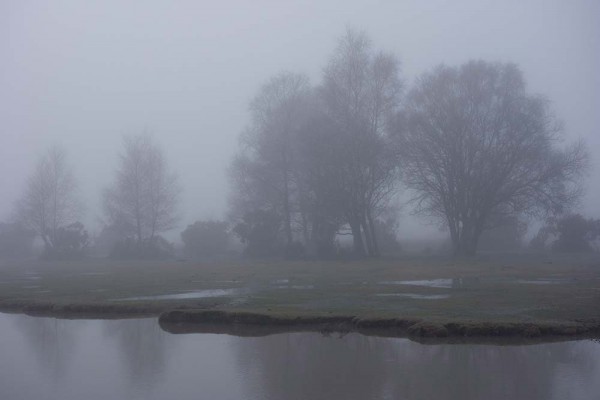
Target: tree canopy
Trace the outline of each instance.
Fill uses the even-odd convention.
[[[437,217],[449,228],[455,254],[472,254],[476,251],[480,234],[503,216],[524,213],[538,214],[563,212],[573,205],[580,194],[580,179],[586,165],[587,155],[581,143],[563,147],[557,144],[562,129],[550,112],[548,102],[541,97],[529,94],[520,70],[513,64],[472,61],[458,67],[441,66],[421,76],[407,97],[405,108],[396,120],[395,139],[405,185],[412,190],[418,211]]]

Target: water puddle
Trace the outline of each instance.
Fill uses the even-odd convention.
[[[568,282],[568,280],[563,278],[548,278],[544,279],[517,279],[516,282],[520,284],[525,284],[544,285],[563,284]]]
[[[286,289],[307,290],[314,289],[315,285],[308,285],[290,284],[290,280],[288,279],[278,279],[271,282],[271,284],[275,289]]]
[[[309,290],[314,289],[314,285],[280,285],[275,287],[278,289],[286,289],[305,290]]]
[[[427,287],[440,288],[453,288],[453,279],[433,279],[431,280],[415,280],[393,281],[386,281],[378,282],[378,284],[383,285],[407,285]]]
[[[383,293],[381,294],[376,294],[376,296],[383,297],[402,297],[411,299],[434,300],[448,299],[451,296],[447,294],[426,295],[411,293]]]
[[[178,293],[161,295],[129,297],[125,298],[115,299],[112,301],[125,301],[148,300],[169,300],[192,299],[218,297],[232,295],[240,293],[240,289],[235,288],[233,289],[211,289],[187,292],[183,293]]]

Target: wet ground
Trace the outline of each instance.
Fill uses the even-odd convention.
[[[19,304],[31,303],[72,304],[88,303],[133,306],[149,304],[154,312],[182,306],[226,310],[232,308],[255,311],[310,312],[361,315],[471,319],[486,321],[502,320],[529,321],[564,321],[600,319],[600,257],[592,255],[562,257],[545,255],[535,258],[522,256],[509,258],[479,259],[460,261],[449,259],[398,259],[343,262],[240,262],[222,263],[182,262],[121,262],[105,260],[90,260],[82,262],[47,263],[6,263],[0,266],[0,310],[5,303],[18,310]]]

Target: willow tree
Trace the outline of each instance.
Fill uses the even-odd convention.
[[[408,96],[405,108],[397,121],[396,144],[401,159],[404,182],[415,194],[414,200],[420,211],[437,217],[447,225],[456,255],[475,254],[480,234],[503,216],[524,213],[557,213],[569,208],[580,195],[581,175],[586,165],[587,155],[581,143],[565,146],[560,145],[562,129],[553,116],[545,99],[528,93],[522,74],[516,65],[473,61],[458,67],[441,66],[421,76]]]

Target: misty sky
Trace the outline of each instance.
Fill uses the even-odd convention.
[[[592,169],[580,211],[598,219],[600,211],[600,1],[540,1],[240,1],[53,1],[1,0],[0,13],[0,221],[8,218],[40,153],[55,142],[64,146],[75,169],[87,211],[83,221],[92,227],[101,215],[100,195],[114,171],[122,135],[151,131],[166,151],[171,167],[178,171],[183,187],[181,228],[197,219],[225,217],[228,187],[226,170],[237,145],[237,136],[248,121],[248,102],[265,80],[283,70],[307,73],[315,85],[320,81],[322,69],[347,25],[367,31],[376,47],[394,53],[402,62],[402,76],[408,87],[417,75],[441,63],[456,65],[475,58],[518,63],[532,92],[544,94],[552,101],[552,108],[564,123],[568,138],[584,138],[592,154]],[[405,236],[422,222],[403,215],[403,230]]]

